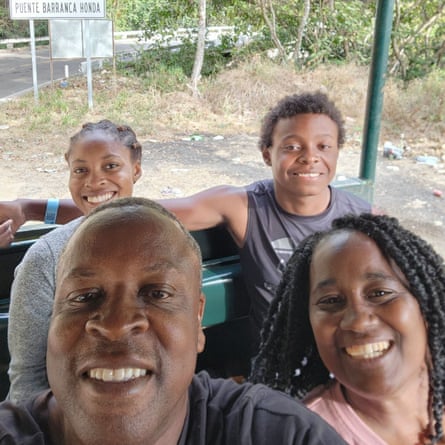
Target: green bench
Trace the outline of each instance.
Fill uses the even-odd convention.
[[[237,246],[227,231],[222,226],[206,230],[191,232],[200,245],[203,257],[203,290],[206,296],[206,305],[203,323],[206,335],[206,347],[204,352],[198,356],[197,370],[206,369],[213,375],[223,377],[245,375],[249,365],[249,325],[247,316],[249,308],[249,302],[241,275]],[[9,386],[7,371],[9,362],[9,353],[7,345],[7,330],[9,315],[10,290],[16,265],[20,262],[29,247],[41,236],[56,227],[48,225],[26,226],[19,231],[13,244],[7,248],[0,249],[0,401],[6,397]]]

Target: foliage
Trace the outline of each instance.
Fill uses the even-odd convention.
[[[236,63],[239,56],[255,52],[264,53],[275,47],[284,52],[279,61],[295,59],[299,64],[298,68],[313,68],[323,63],[352,61],[368,65],[371,55],[377,2],[369,0],[258,0],[213,0],[207,2],[207,26],[231,25],[235,27],[235,35],[224,38],[223,45],[206,53],[205,58],[224,60],[229,55]],[[394,21],[389,62],[390,73],[406,80],[424,76],[433,70],[445,66],[445,0],[395,0]],[[108,16],[114,20],[115,30],[144,30],[146,38],[158,37],[160,46],[171,37],[178,28],[196,28],[198,24],[198,0],[107,0]],[[29,34],[27,21],[10,21],[7,9],[0,7],[0,38],[22,37]],[[190,45],[174,58],[179,64],[178,72],[188,73],[189,56],[196,34],[191,33],[188,37]],[[255,35],[255,41],[247,48],[237,49],[238,35]],[[47,21],[36,22],[36,36],[47,35]],[[139,59],[135,72],[146,73],[149,69],[142,66],[144,61],[150,62],[150,56],[144,56]],[[301,35],[298,34],[303,17],[304,7],[309,5],[310,12]],[[206,68],[208,73],[214,73],[222,64],[218,62],[214,69]],[[260,7],[266,2],[269,8],[265,11]],[[273,13],[274,21],[267,16]],[[171,57],[164,53],[163,59]],[[179,56],[183,56],[185,60],[179,60]],[[301,50],[295,55],[296,48]]]
[[[439,142],[438,147],[442,147],[443,154],[445,154],[443,142],[443,134],[445,134],[445,99],[443,93],[443,87],[445,83],[445,69],[435,69],[425,76],[408,81],[402,81],[392,78],[387,83],[385,87],[385,98],[384,112],[382,120],[382,126],[384,131],[391,127],[394,129],[397,125],[400,133],[404,133],[408,138],[414,134],[418,135],[417,139],[420,141],[426,136],[430,139],[435,139]]]
[[[11,20],[9,17],[9,10],[1,5],[0,8],[0,39],[5,39],[21,37],[29,37],[29,21],[23,20]],[[35,28],[35,37],[48,36],[48,30],[47,21],[36,20],[34,24]]]
[[[313,66],[330,61],[337,61],[354,59],[365,63],[369,61],[371,51],[372,31],[372,19],[375,13],[374,7],[359,0],[337,2],[334,11],[322,1],[316,3],[311,13],[302,44],[302,49],[306,57],[305,66]],[[235,26],[235,34],[224,38],[219,49],[206,50],[203,76],[214,73],[222,64],[218,62],[210,72],[208,68],[214,58],[227,61],[227,55],[235,62],[246,55],[256,51],[265,52],[272,47],[270,31],[266,26],[260,9],[255,0],[241,0],[235,1],[215,0],[208,3],[208,26],[230,24]],[[127,18],[126,28],[145,29],[146,38],[158,37],[160,46],[172,38],[171,30],[180,27],[192,27],[197,25],[197,3],[193,1],[165,0],[150,1],[142,0],[121,1],[121,15]],[[277,34],[291,57],[296,40],[297,26],[302,8],[298,7],[302,0],[283,0],[275,3],[277,22]],[[175,57],[175,63],[179,63],[184,73],[189,73],[190,53],[191,45]],[[143,55],[137,62],[134,72],[143,73],[148,72],[143,63],[151,63],[151,56]],[[237,48],[238,35],[254,35],[255,39],[248,47]],[[189,35],[190,45],[194,39],[195,35]],[[164,51],[164,60],[168,54]],[[179,61],[181,55],[186,58]]]
[[[372,22],[375,12],[372,8],[364,6],[363,2],[356,1],[337,3],[334,11],[322,5],[318,8],[318,12],[311,14],[308,29],[303,39],[303,48],[309,53],[308,64],[314,64],[329,61],[344,61],[353,60],[363,63],[369,62],[373,29]]]
[[[150,35],[161,32],[165,29],[176,29],[180,27],[192,27],[198,25],[198,9],[196,0],[107,0],[108,10],[115,20],[116,30],[146,30]],[[252,1],[214,0],[207,3],[207,26],[232,25],[242,28],[249,26],[257,26],[262,22],[261,15],[253,8]]]
[[[369,61],[371,36],[373,31],[372,26],[372,19],[375,13],[373,7],[358,0],[335,2],[335,9],[324,2],[313,2],[308,22],[304,31],[301,49],[306,59],[305,66],[313,66],[330,61],[343,61],[353,59],[364,62]],[[286,48],[288,55],[292,57],[297,37],[298,28],[303,12],[302,1],[294,0],[277,2],[274,6],[277,24],[277,33],[282,45]]]
[[[136,75],[146,80],[153,86],[163,91],[173,91],[182,87],[191,76],[195,54],[195,46],[193,42],[189,40],[185,40],[181,46],[173,49],[160,46],[156,48],[149,50],[140,49],[136,57],[133,61],[120,65],[121,70],[125,71],[129,75]],[[210,47],[206,51],[204,62],[201,72],[202,77],[208,77],[216,74],[226,65],[227,61],[225,56],[219,48]]]
[[[392,74],[398,74],[406,80],[425,76],[436,67],[445,67],[445,2],[441,0],[430,0],[422,2],[404,2],[397,0],[396,4],[393,31],[393,42],[392,46],[393,54],[390,70]]]
[[[117,30],[146,30],[149,35],[165,29],[192,26],[196,23],[197,15],[192,1],[162,0],[151,1],[143,0],[130,0],[122,1],[116,0],[114,5],[109,5],[109,10],[114,8],[115,26]]]

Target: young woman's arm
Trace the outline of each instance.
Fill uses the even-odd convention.
[[[0,201],[0,224],[10,220],[10,228],[13,235],[26,221],[38,221],[63,224],[81,215],[80,211],[75,205],[73,201],[69,199],[56,200],[38,199],[18,199],[11,201]]]

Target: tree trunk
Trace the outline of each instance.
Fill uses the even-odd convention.
[[[271,34],[271,38],[274,44],[277,49],[281,59],[284,61],[286,57],[286,53],[284,48],[279,39],[278,35],[276,31],[276,22],[275,11],[273,7],[272,0],[260,0],[260,4],[262,9],[263,17],[265,21],[269,28]]]
[[[301,52],[302,42],[306,25],[309,17],[311,5],[311,0],[304,0],[304,11],[300,23],[297,36],[297,39],[294,50],[294,60],[295,64],[300,65],[303,58]]]
[[[198,84],[201,77],[201,72],[203,64],[205,51],[206,23],[206,0],[199,0],[199,20],[197,42],[197,46],[191,79],[191,87],[194,97],[199,96]]]

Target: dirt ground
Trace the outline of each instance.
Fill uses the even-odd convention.
[[[257,136],[249,134],[227,135],[202,134],[195,136],[175,134],[161,140],[143,140],[143,176],[136,186],[134,194],[154,198],[164,198],[185,196],[211,186],[222,184],[245,185],[257,179],[271,176],[270,169],[264,165],[257,147]],[[384,157],[381,149],[378,156],[373,205],[391,215],[398,217],[403,224],[430,242],[441,255],[445,256],[445,164],[440,153],[435,158],[438,162],[434,165],[420,163],[416,158],[420,155],[431,155],[426,143],[424,151],[419,147],[414,151],[406,153],[401,160],[392,160]],[[0,157],[2,161],[2,187],[0,191],[0,199],[12,199],[18,197],[68,197],[66,165],[61,156],[50,152],[45,153],[28,151],[26,156],[0,147]],[[350,139],[342,150],[337,171],[338,177],[357,177],[360,163],[360,145],[354,139]]]

